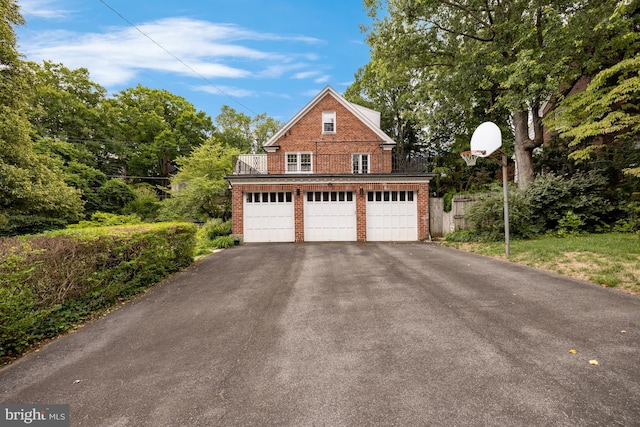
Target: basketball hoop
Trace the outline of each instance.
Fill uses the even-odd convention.
[[[477,161],[478,157],[482,157],[485,153],[485,151],[481,150],[473,150],[469,151],[465,151],[460,153],[460,155],[465,161],[468,167],[469,166],[475,166]]]

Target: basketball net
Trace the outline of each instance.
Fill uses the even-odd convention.
[[[477,159],[484,154],[484,151],[481,151],[474,150],[470,151],[465,151],[460,153],[461,157],[466,161],[467,166],[475,166],[476,164]]]

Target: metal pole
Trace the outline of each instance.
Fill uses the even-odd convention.
[[[509,258],[510,252],[509,220],[508,201],[508,190],[507,167],[507,157],[505,153],[501,153],[502,157],[502,169],[503,181],[504,215],[505,242],[505,253],[507,258]]]

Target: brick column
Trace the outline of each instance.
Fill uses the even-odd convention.
[[[424,240],[428,239],[429,235],[429,184],[427,183],[422,183],[419,187],[417,203],[418,203],[417,209],[418,219],[418,240]]]
[[[302,188],[300,188],[300,195],[297,195],[297,189],[293,187],[294,209],[294,224],[295,242],[304,242],[304,198],[305,194]]]
[[[238,235],[243,235],[243,201],[244,203],[243,194],[243,187],[240,185],[234,185],[232,188],[232,230],[233,234]]]
[[[356,213],[357,235],[357,241],[361,242],[365,242],[367,237],[366,234],[366,197],[367,191],[363,191],[363,195],[360,195],[360,190],[356,188],[356,191],[354,191],[356,199]]]

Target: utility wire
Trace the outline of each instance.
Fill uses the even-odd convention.
[[[252,109],[242,103],[237,99],[227,93],[212,82],[170,51],[163,46],[129,20],[105,1],[103,0],[99,0],[102,4],[144,36],[157,46],[200,78],[223,95],[227,97],[255,115],[260,115]]]

